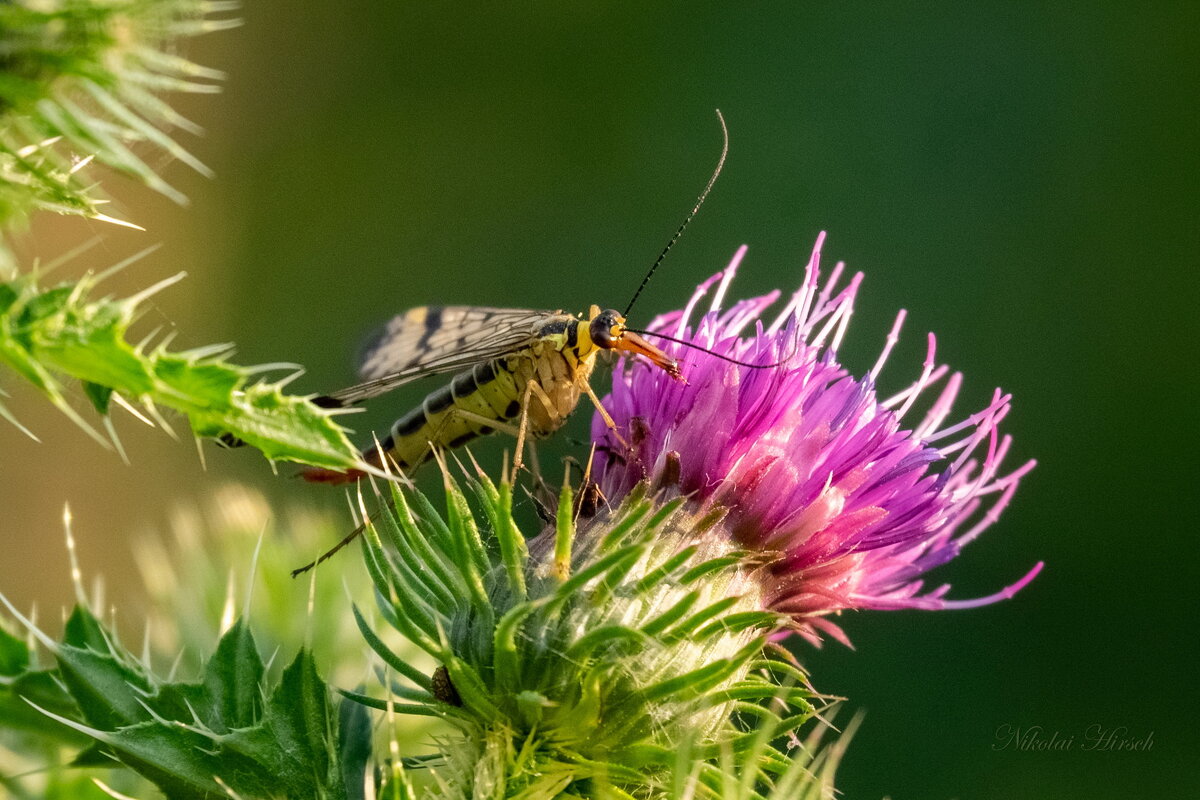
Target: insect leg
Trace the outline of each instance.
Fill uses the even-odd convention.
[[[527,399],[527,403],[536,398],[542,406],[546,417],[546,428],[535,435],[544,435],[549,431],[557,430],[564,424],[568,413],[564,413],[546,391],[541,383],[533,382],[529,384],[532,390],[532,397]],[[534,468],[540,476],[540,467],[537,463],[536,448],[531,443],[530,448],[531,457],[534,462]]]
[[[368,523],[364,522],[358,526],[336,544],[315,560],[301,567],[291,570],[291,577],[294,578],[321,564],[349,544],[356,538],[363,533]]]
[[[514,456],[512,475],[514,483],[521,467],[524,444],[528,428],[528,406],[535,381],[531,379],[527,383],[521,400],[520,419],[517,436],[516,448]]]
[[[593,442],[588,458],[587,464],[582,476],[579,492],[575,504],[575,519],[578,520],[580,516],[587,518],[593,517],[599,511],[601,504],[608,506],[608,502],[598,483],[592,481],[592,469],[597,445]]]
[[[556,430],[563,425],[565,421],[565,417],[560,411],[554,402],[541,385],[537,383],[530,383],[533,393],[541,403],[546,413],[549,423],[547,430],[551,431]]]
[[[495,419],[456,407],[454,407],[447,413],[467,421],[473,422],[512,436],[516,436],[520,433],[518,427],[504,422],[500,422]]]
[[[618,427],[597,396],[588,381],[581,381],[582,387],[595,407],[607,426],[612,432],[614,436],[625,449],[629,450],[629,444],[621,435]]]

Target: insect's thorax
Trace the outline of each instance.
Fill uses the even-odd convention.
[[[594,367],[596,355],[601,351],[589,337],[587,320],[565,317],[544,326],[539,337],[528,350],[506,356],[507,366],[514,376],[515,387],[521,399],[529,392],[528,421],[530,433],[536,436],[548,435],[561,427],[567,417],[575,408]]]

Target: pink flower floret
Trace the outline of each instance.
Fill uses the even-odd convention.
[[[802,286],[769,324],[760,317],[779,297],[780,292],[723,306],[727,290],[747,248],[741,248],[726,269],[701,284],[685,308],[656,318],[647,329],[692,343],[712,354],[675,346],[688,383],[684,384],[649,364],[629,360],[617,371],[612,392],[603,402],[631,449],[623,445],[597,414],[593,422],[598,482],[610,501],[621,498],[639,482],[677,469],[679,488],[705,507],[718,504],[729,509],[727,529],[742,546],[781,554],[769,573],[771,607],[791,615],[799,633],[816,642],[823,632],[845,641],[844,633],[824,616],[846,609],[941,609],[979,606],[1013,596],[1038,574],[1040,562],[1016,583],[988,597],[962,601],[946,600],[947,585],[923,592],[922,574],[950,560],[999,517],[1034,460],[1004,474],[1000,470],[1011,440],[998,432],[999,424],[1010,409],[1010,396],[997,389],[987,407],[957,422],[947,422],[962,376],[935,362],[935,339],[930,333],[923,371],[909,387],[887,399],[877,397],[875,383],[898,337],[906,312],[900,311],[878,361],[864,377],[856,379],[835,360],[863,276],[859,272],[840,290],[841,263],[818,285],[822,233],[813,250]],[[708,311],[698,310],[711,291]],[[925,414],[913,425],[919,406]]]

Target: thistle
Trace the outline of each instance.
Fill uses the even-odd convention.
[[[0,284],[0,364],[36,388],[56,407],[100,444],[124,453],[110,414],[114,406],[174,435],[172,425],[159,410],[166,407],[184,413],[197,437],[231,436],[253,445],[270,458],[327,466],[362,466],[344,431],[327,412],[302,397],[284,394],[285,387],[298,373],[276,380],[263,380],[262,373],[290,366],[241,367],[230,362],[233,347],[227,344],[170,351],[170,336],[153,344],[154,332],[135,344],[130,333],[149,297],[184,277],[181,273],[127,298],[98,297],[97,286],[102,280],[143,255],[145,251],[98,274],[88,274],[74,282],[44,287],[37,271]],[[87,398],[104,423],[103,434],[69,401],[68,379],[81,380]],[[33,434],[0,402],[0,415],[33,438]]]
[[[339,654],[333,670],[364,674],[357,634],[335,624],[349,615],[340,574],[315,575],[309,587],[289,580],[284,565],[294,558],[294,546],[264,539],[272,515],[264,500],[251,491],[229,485],[202,514],[182,507],[173,516],[170,541],[152,537],[137,552],[145,561],[150,610],[143,618],[125,611],[102,614],[101,590],[85,593],[69,512],[64,513],[67,548],[77,602],[58,640],[0,593],[0,744],[0,791],[15,798],[166,797],[178,798],[251,797],[338,798],[361,797],[372,743],[367,709],[338,699],[318,673],[330,653]],[[292,514],[289,528],[310,546],[337,528],[332,515]],[[124,646],[118,628],[128,631],[135,619],[138,648]]]
[[[151,584],[157,629],[138,658],[121,645],[114,628],[94,615],[77,584],[80,602],[59,642],[0,597],[0,603],[29,633],[25,642],[0,630],[0,733],[21,735],[0,741],[0,763],[19,764],[18,773],[55,762],[107,767],[102,781],[123,796],[148,796],[148,780],[173,797],[495,797],[828,798],[844,740],[825,745],[818,726],[802,741],[795,733],[825,704],[789,656],[767,640],[782,618],[763,609],[758,560],[721,535],[722,512],[695,519],[678,498],[667,503],[638,489],[619,508],[586,518],[566,487],[553,525],[528,540],[512,516],[512,484],[475,475],[465,493],[446,472],[446,503],[440,510],[424,495],[392,485],[365,536],[364,552],[383,625],[366,609],[355,607],[358,635],[329,618],[342,608],[334,586],[346,573],[325,568],[315,574],[315,597],[285,576],[286,548],[267,541],[260,556],[247,556],[247,525],[261,530],[262,502],[240,490],[227,490],[210,534],[221,533],[210,548],[198,546],[204,522],[185,514],[174,525],[177,553],[158,549]],[[378,681],[330,696],[311,651],[332,653],[334,673],[360,675],[375,651]],[[9,785],[21,797],[41,782],[48,796],[76,796],[84,777],[66,766]],[[222,577],[236,552],[260,588],[239,603]],[[308,540],[330,533],[327,517],[294,517],[290,527]],[[221,639],[214,650],[205,629],[223,603]],[[294,658],[296,624],[308,602],[305,644]],[[265,662],[255,641],[281,644],[280,657]],[[180,575],[185,591],[160,592],[154,583]],[[203,653],[201,671],[187,669]]]
[[[779,297],[779,292],[722,306],[745,249],[741,248],[727,268],[701,284],[685,308],[656,318],[648,328],[709,351],[685,366],[689,383],[683,386],[637,364],[617,373],[611,395],[602,401],[633,448],[629,452],[598,415],[593,423],[598,484],[610,501],[619,502],[645,481],[673,486],[695,512],[726,508],[728,536],[742,548],[778,555],[764,584],[766,606],[791,616],[794,630],[815,643],[823,632],[846,642],[845,633],[827,617],[845,609],[942,609],[975,607],[1013,596],[1041,570],[1040,562],[1015,583],[990,596],[971,600],[946,600],[947,584],[923,592],[922,574],[955,558],[962,548],[997,520],[1034,460],[1006,472],[1000,468],[1012,441],[998,432],[1012,398],[997,389],[987,407],[958,421],[946,422],[963,376],[935,363],[935,337],[930,333],[923,371],[909,387],[887,399],[877,397],[875,383],[897,339],[906,312],[900,311],[877,363],[857,380],[835,358],[852,312],[862,273],[839,288],[842,264],[820,285],[819,262],[823,233],[812,252],[803,283],[771,322],[761,316]],[[917,422],[910,417],[939,382],[942,388]],[[708,311],[696,311],[712,289]]]
[[[238,3],[221,0],[125,0],[121,2],[69,2],[65,0],[15,0],[0,5],[0,174],[0,226],[22,223],[33,210],[43,209],[131,226],[100,211],[106,200],[87,175],[87,165],[94,160],[122,172],[181,204],[187,199],[148,165],[146,156],[133,152],[141,142],[207,175],[209,170],[172,137],[177,128],[196,135],[201,128],[175,111],[160,95],[167,92],[213,93],[223,73],[189,61],[178,54],[180,39],[237,25],[239,21],[226,16]],[[15,266],[0,241],[0,273]]]
[[[689,746],[685,774],[712,793],[720,788],[722,753],[755,786],[788,769],[789,758],[764,744],[798,729],[814,712],[805,677],[786,656],[769,648],[768,637],[780,624],[779,614],[765,610],[756,560],[727,537],[709,535],[720,527],[724,513],[716,510],[698,518],[684,510],[683,499],[660,502],[643,487],[630,493],[618,508],[581,520],[569,486],[562,490],[553,526],[527,542],[512,516],[512,486],[506,481],[495,484],[481,472],[470,481],[476,511],[447,471],[445,514],[438,512],[422,495],[393,488],[390,503],[367,528],[366,549],[383,619],[441,665],[431,674],[421,672],[383,643],[363,612],[356,612],[361,632],[395,678],[385,678],[395,701],[347,693],[348,698],[392,712],[443,717],[456,732],[443,741],[440,754],[422,763],[433,770],[442,797],[521,797],[667,795],[678,771],[681,744]]]

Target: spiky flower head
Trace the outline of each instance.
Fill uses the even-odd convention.
[[[434,773],[443,788],[437,797],[667,797],[676,763],[702,763],[711,771],[726,755],[737,754],[729,770],[756,785],[777,770],[781,755],[754,746],[789,736],[815,712],[803,673],[766,642],[781,616],[763,608],[763,584],[753,578],[753,558],[728,538],[704,534],[722,523],[721,510],[700,518],[683,510],[683,498],[662,502],[637,489],[611,510],[588,518],[564,485],[553,524],[539,536],[526,540],[512,516],[512,484],[494,484],[481,472],[471,482],[473,504],[446,470],[446,513],[442,514],[420,493],[396,488],[363,537],[382,618],[440,665],[431,676],[390,650],[360,611],[355,614],[364,637],[395,676],[383,680],[398,703],[346,692],[346,696],[389,712],[439,716],[453,727]],[[680,762],[684,744],[692,755]],[[717,773],[700,773],[707,784]]]
[[[1010,409],[1010,396],[997,389],[987,407],[962,419],[947,421],[962,377],[935,363],[935,338],[930,333],[923,371],[909,387],[888,399],[878,398],[874,384],[896,340],[906,312],[900,311],[877,363],[858,379],[837,362],[836,353],[848,325],[862,272],[839,289],[840,262],[822,285],[819,281],[820,235],[800,286],[773,321],[761,317],[780,296],[778,291],[723,307],[728,288],[746,249],[740,249],[728,267],[700,285],[684,309],[657,317],[648,328],[710,351],[688,360],[686,385],[638,362],[618,368],[611,395],[603,400],[628,448],[598,415],[593,423],[598,484],[611,502],[617,502],[643,481],[675,487],[699,506],[728,508],[727,531],[741,546],[780,554],[767,581],[768,605],[793,617],[796,631],[817,644],[823,632],[846,642],[845,633],[826,617],[843,609],[960,608],[982,605],[1013,596],[1041,570],[1040,562],[1016,583],[990,596],[966,601],[945,599],[949,585],[923,591],[922,574],[948,561],[999,517],[1034,460],[1006,473],[1000,470],[1011,440],[999,434],[999,424]],[[921,405],[927,410],[919,420],[910,416]],[[931,403],[920,403],[930,391],[938,391]],[[708,311],[698,311],[711,290]]]

